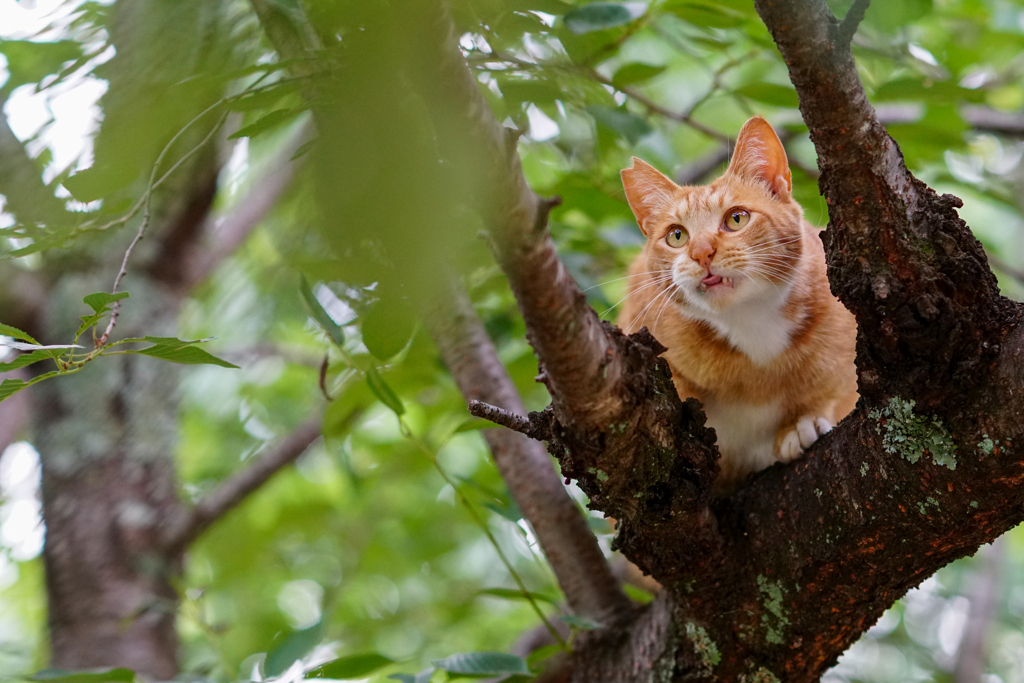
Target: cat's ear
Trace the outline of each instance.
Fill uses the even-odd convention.
[[[671,180],[652,166],[637,157],[632,157],[632,167],[625,169],[620,172],[628,203],[642,231],[647,235],[651,227],[649,222],[653,215],[670,207],[678,186]]]
[[[751,180],[765,182],[770,187],[772,192],[783,199],[789,198],[792,190],[791,174],[785,149],[771,125],[763,117],[755,116],[748,120],[739,133],[733,155],[727,172]]]

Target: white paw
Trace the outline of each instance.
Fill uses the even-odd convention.
[[[833,426],[827,418],[820,416],[816,417],[806,416],[799,420],[795,428],[786,434],[780,446],[778,457],[781,462],[788,462],[801,455],[804,450],[812,445],[818,438],[831,430]]]

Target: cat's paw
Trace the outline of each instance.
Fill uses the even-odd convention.
[[[778,459],[783,462],[788,462],[800,456],[804,450],[812,445],[818,438],[831,430],[834,425],[826,418],[822,416],[806,416],[801,418],[793,428],[783,438],[779,448]]]

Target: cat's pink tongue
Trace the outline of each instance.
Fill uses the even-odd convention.
[[[701,280],[701,282],[704,286],[709,287],[716,285],[721,284],[723,280],[722,276],[718,275],[710,275],[710,274]]]

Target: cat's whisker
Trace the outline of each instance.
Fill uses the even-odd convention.
[[[797,272],[793,269],[785,269],[778,264],[768,263],[761,261],[751,261],[745,263],[745,272],[752,276],[762,276],[769,280],[775,279],[781,280],[786,284],[792,284],[799,276]]]
[[[641,317],[646,311],[658,298],[664,294],[664,292],[661,292],[652,299],[629,323],[627,327],[632,328],[633,326]]]
[[[672,299],[671,295],[670,297],[666,297],[660,308],[654,324],[651,330],[652,335],[656,335],[657,331],[658,324],[661,316],[664,311],[666,306]],[[669,291],[678,289],[678,286],[673,283],[672,287],[665,291]]]
[[[753,262],[747,265],[751,270],[769,272],[782,276],[786,276],[795,275],[794,269],[784,267],[780,264],[764,263]]]
[[[627,295],[600,314],[599,317],[603,319],[605,315],[615,308],[620,305],[631,297],[641,292],[663,284],[666,282],[671,281],[672,275],[670,274],[645,283],[641,286],[627,293]]]
[[[639,273],[635,273],[621,277],[603,281],[582,290],[584,292],[586,292],[601,286],[615,282],[631,278],[635,276],[649,275],[663,273],[663,270],[657,270],[653,271],[648,271]]]
[[[757,254],[769,252],[775,252],[782,248],[799,240],[797,239],[790,239],[790,240],[773,243],[767,243],[758,245],[755,247],[749,248],[744,251],[748,254]]]
[[[631,322],[628,326],[628,329],[633,329],[635,325],[638,321],[641,322],[646,319],[646,314],[652,305],[656,303],[658,299],[667,295],[674,290],[671,288],[666,288],[665,290],[651,300]]]

